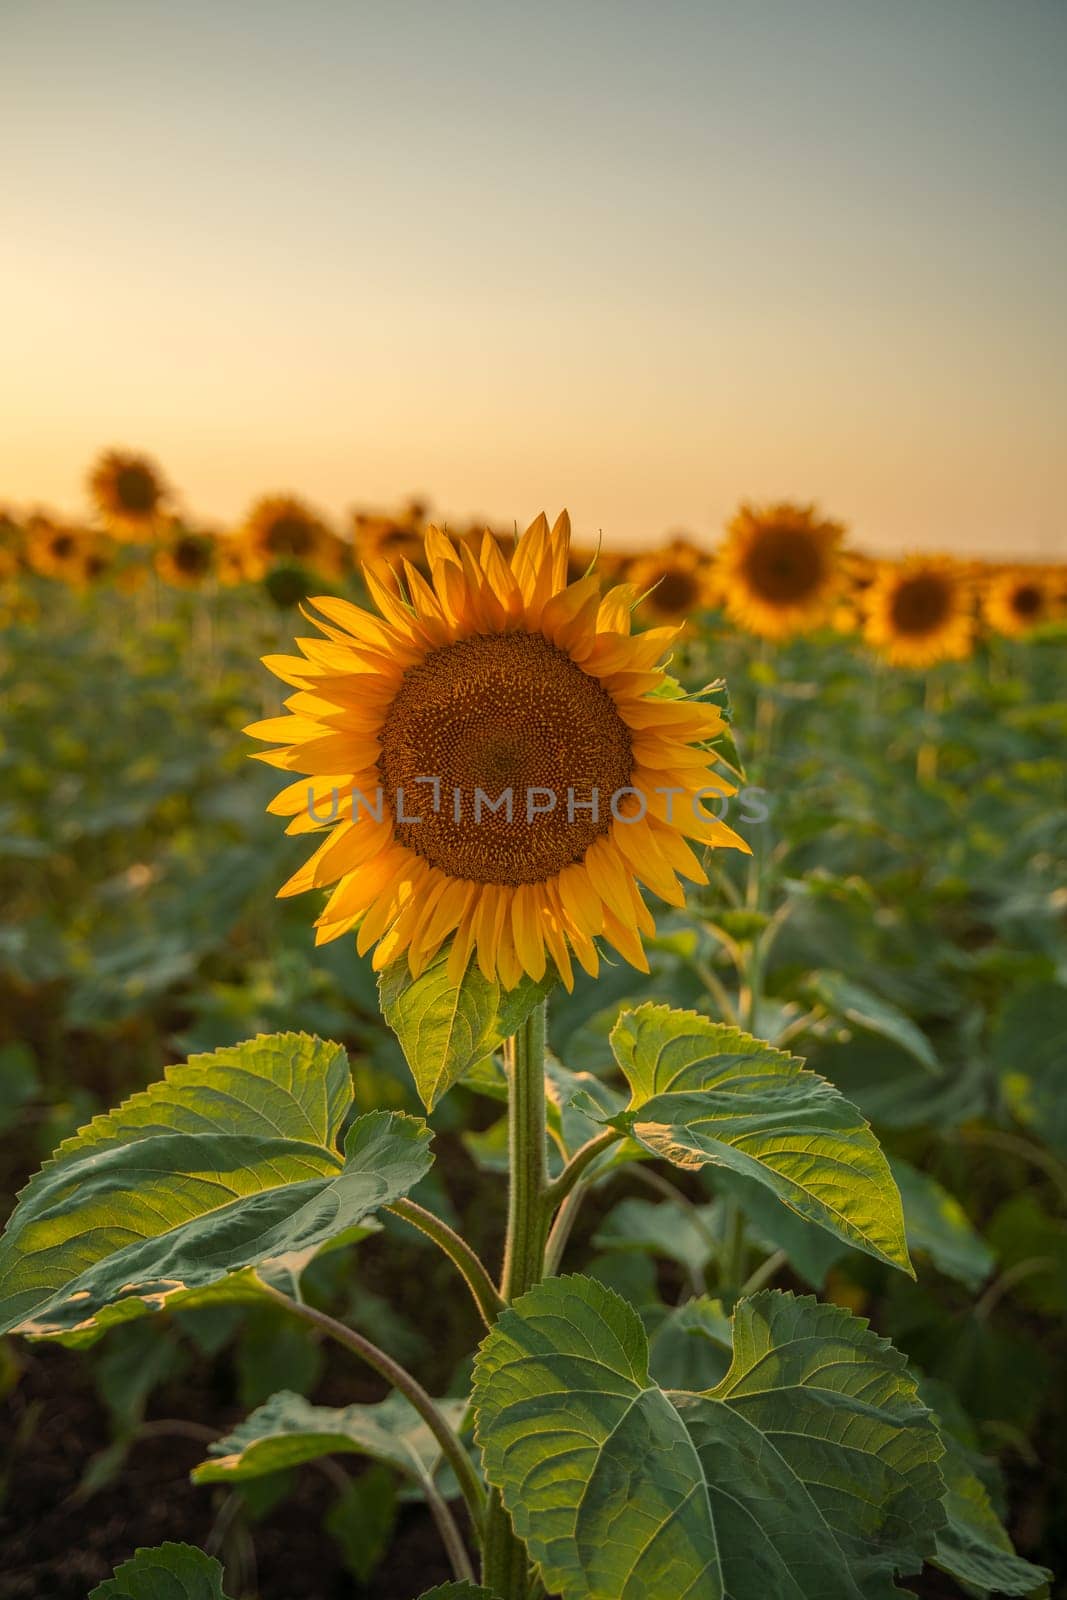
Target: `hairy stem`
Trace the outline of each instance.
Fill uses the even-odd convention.
[[[410,1373],[385,1352],[347,1325],[304,1303],[295,1301],[280,1291],[263,1285],[270,1297],[294,1315],[314,1326],[361,1358],[405,1397],[427,1425],[453,1469],[476,1531],[481,1531],[485,1501],[484,1491],[465,1448],[431,1397]]]
[[[402,1198],[383,1208],[413,1226],[432,1239],[453,1262],[467,1283],[482,1318],[487,1327],[492,1326],[504,1303],[479,1256],[456,1232],[431,1212],[406,1198]]]
[[[538,1282],[543,1275],[547,1225],[545,1195],[548,1187],[546,1149],[546,1115],[544,1081],[545,1006],[536,1007],[504,1049],[509,1091],[509,1189],[507,1233],[501,1287],[503,1299],[510,1303]],[[497,1491],[492,1493],[488,1505],[483,1553],[482,1582],[503,1600],[524,1600],[528,1593],[528,1556],[524,1545],[514,1534],[510,1518]]]

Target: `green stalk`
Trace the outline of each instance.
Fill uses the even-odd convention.
[[[548,1185],[546,1146],[546,1109],[544,1079],[545,1032],[546,1026],[544,1003],[533,1010],[514,1037],[505,1043],[505,1062],[509,1091],[509,1195],[507,1231],[501,1293],[507,1303],[520,1296],[542,1278],[545,1232],[543,1196]]]
[[[452,1261],[466,1281],[486,1327],[491,1327],[504,1304],[478,1255],[456,1232],[432,1213],[406,1198],[402,1198],[383,1208],[404,1220],[433,1240]]]
[[[545,1195],[548,1185],[546,1150],[546,1115],[544,1081],[545,1006],[537,1006],[504,1049],[509,1091],[509,1184],[508,1217],[501,1294],[508,1304],[524,1293],[543,1277],[547,1224]],[[486,1516],[482,1571],[482,1583],[502,1600],[527,1600],[529,1559],[524,1545],[514,1534],[510,1518],[497,1491],[490,1495]]]
[[[260,1290],[292,1314],[310,1324],[349,1350],[374,1369],[405,1397],[426,1424],[452,1468],[468,1508],[476,1533],[481,1530],[484,1500],[484,1491],[463,1443],[448,1423],[435,1402],[412,1375],[384,1351],[353,1329],[330,1316],[261,1282]]]

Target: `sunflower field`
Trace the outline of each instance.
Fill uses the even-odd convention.
[[[333,523],[295,494],[263,496],[232,529],[196,519],[148,457],[112,450],[92,467],[84,519],[13,507],[0,512],[0,1539],[0,1600],[662,1600],[888,1600],[888,1596],[1051,1596],[1067,1567],[1067,696],[1067,569],[915,554],[887,562],[813,505],[744,504],[715,542],[677,534],[634,551],[542,515],[526,529],[437,526],[422,503]]]

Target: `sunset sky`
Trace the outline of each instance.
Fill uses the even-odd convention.
[[[296,489],[330,514],[423,493],[443,515],[483,514],[506,525],[567,503],[579,532],[627,544],[682,527],[710,543],[739,499],[815,498],[872,550],[947,547],[991,554],[1067,554],[1067,317],[1067,7],[1062,0],[542,0],[537,5],[483,1],[3,0],[0,11],[3,243],[0,247],[0,501],[78,508],[87,464],[104,445],[140,447],[157,457],[195,512],[231,519],[260,491]]]

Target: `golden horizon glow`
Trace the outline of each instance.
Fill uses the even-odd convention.
[[[1067,128],[1056,66],[1067,40],[1067,14],[1034,3],[1010,10],[955,0],[924,13],[897,7],[859,19],[845,0],[819,0],[801,16],[783,0],[747,13],[727,4],[614,7],[610,15],[551,6],[537,18],[477,3],[463,7],[469,29],[419,0],[402,14],[309,1],[305,8],[126,5],[57,3],[8,12],[0,28],[8,79],[0,120],[15,159],[8,186],[18,245],[0,259],[6,382],[0,389],[0,502],[82,513],[86,470],[104,448],[143,450],[157,459],[188,511],[210,522],[237,522],[260,495],[297,494],[336,523],[352,505],[391,508],[417,493],[440,521],[523,526],[547,498],[570,505],[578,539],[620,549],[659,542],[677,529],[711,547],[741,500],[815,502],[873,554],[923,549],[1054,559],[1065,550],[1062,421],[1067,405],[1067,343],[1059,302],[1067,245],[1057,159]]]

